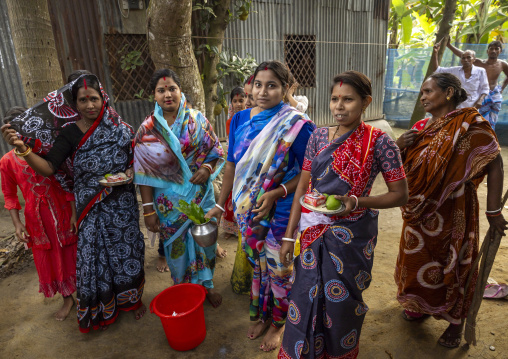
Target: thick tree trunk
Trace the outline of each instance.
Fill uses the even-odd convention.
[[[218,100],[217,91],[217,65],[219,62],[219,54],[222,50],[224,34],[228,24],[230,1],[228,0],[215,1],[213,8],[216,17],[212,17],[209,26],[208,37],[207,42],[210,48],[216,47],[218,51],[217,53],[210,51],[204,51],[203,78],[203,85],[205,97],[206,117],[213,123],[215,122],[214,107]]]
[[[62,86],[62,76],[57,54],[48,8],[47,0],[6,0],[15,52],[24,88],[28,106],[34,105],[48,94]]]
[[[150,54],[157,69],[166,68],[174,70],[179,76],[181,80],[182,92],[191,96],[194,102],[194,107],[205,114],[204,94],[202,82],[191,42],[191,28],[192,0],[151,0],[147,13],[147,32]]]
[[[446,0],[443,9],[443,16],[441,22],[440,22],[438,31],[436,35],[436,43],[438,42],[446,36],[449,36],[450,31],[457,7],[457,0]],[[411,119],[410,124],[410,128],[418,121],[424,118],[425,114],[423,107],[420,102],[420,96],[418,96]],[[438,63],[440,63],[444,52],[446,48],[446,39],[441,45],[440,49],[438,53]],[[432,57],[431,59],[424,80],[433,73],[437,69],[432,66],[433,61]]]

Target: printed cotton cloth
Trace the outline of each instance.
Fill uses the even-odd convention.
[[[359,350],[359,342],[363,321],[368,308],[362,297],[363,291],[369,287],[378,230],[378,210],[361,208],[346,217],[315,214],[303,208],[301,222],[305,223],[301,237],[302,246],[300,255],[295,258],[287,320],[279,358],[356,358]],[[362,122],[358,128],[331,142],[328,141],[329,128],[316,129],[309,140],[303,169],[312,172],[308,192],[315,190],[332,195],[341,195],[358,193],[358,197],[368,197],[377,174],[381,171],[386,182],[395,182],[405,178],[398,147],[385,133]]]
[[[478,255],[479,233],[479,207],[477,193],[477,188],[485,175],[487,166],[500,152],[499,144],[490,124],[473,108],[466,108],[452,112],[430,124],[427,128],[420,131],[412,145],[402,151],[409,189],[409,201],[402,209],[403,225],[398,258],[396,263],[395,280],[398,287],[397,298],[405,309],[412,312],[429,314],[457,325],[465,318],[472,299],[477,271],[472,265]],[[466,292],[465,284],[472,270],[474,278]]]
[[[499,113],[501,109],[501,105],[503,100],[502,94],[502,90],[500,84],[492,90],[491,89],[489,93],[484,100],[480,109],[479,110],[480,114],[487,120],[488,120],[491,125],[494,130],[497,122]]]
[[[174,123],[169,127],[160,106],[156,103],[154,113],[147,117],[138,130],[134,142],[134,156],[135,184],[153,187],[153,199],[160,222],[160,237],[163,242],[165,256],[175,284],[184,283],[193,283],[200,284],[208,288],[213,288],[213,277],[216,257],[215,253],[216,245],[204,248],[197,244],[190,233],[192,221],[177,209],[179,200],[199,204],[205,213],[215,206],[215,201],[212,182],[224,164],[224,154],[218,138],[207,119],[197,110],[187,108],[185,95],[182,94],[179,111]],[[214,173],[203,185],[192,184],[189,180],[202,164],[218,160]]]

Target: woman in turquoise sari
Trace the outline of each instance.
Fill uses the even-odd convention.
[[[218,139],[207,119],[198,111],[187,107],[185,96],[180,90],[180,82],[178,77],[172,70],[162,69],[155,72],[150,83],[156,102],[154,112],[147,117],[138,130],[134,142],[134,165],[135,177],[134,182],[140,186],[145,224],[149,231],[159,232],[163,243],[164,253],[175,284],[186,283],[194,283],[202,285],[208,290],[207,298],[215,308],[221,304],[222,296],[213,289],[216,244],[205,248],[199,246],[194,240],[190,232],[191,219],[176,209],[179,200],[198,203],[206,212],[215,206],[212,181],[224,163],[223,152]]]

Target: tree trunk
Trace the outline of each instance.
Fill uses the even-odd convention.
[[[457,7],[457,0],[446,0],[443,9],[443,16],[441,22],[440,22],[438,31],[436,35],[436,43],[438,42],[446,36],[449,36],[453,20],[454,20],[455,14]],[[425,115],[425,111],[420,101],[420,95],[419,95],[415,105],[413,113],[411,117],[410,124],[410,128],[418,121],[422,119]],[[438,57],[438,63],[440,63],[444,52],[446,48],[446,40],[444,40],[441,45],[440,49],[437,55]],[[437,69],[432,66],[433,58],[431,58],[424,80],[424,81]],[[431,55],[434,56],[434,53]]]
[[[156,69],[167,68],[174,70],[181,79],[181,87],[182,92],[191,96],[194,102],[194,107],[205,114],[204,93],[201,78],[194,53],[191,41],[191,28],[192,0],[152,0],[147,11],[147,34],[151,58],[153,59]]]
[[[213,125],[215,121],[214,107],[218,100],[217,91],[217,78],[218,74],[217,69],[217,65],[219,62],[219,54],[222,50],[224,35],[228,24],[230,1],[228,0],[219,0],[214,3],[213,8],[216,17],[212,17],[209,26],[207,43],[211,48],[216,47],[218,51],[216,52],[204,50],[203,79],[203,85],[205,97],[206,116]]]
[[[47,2],[47,0],[6,0],[11,30],[15,51],[28,106],[33,106],[48,94],[62,86],[62,75],[57,55]]]

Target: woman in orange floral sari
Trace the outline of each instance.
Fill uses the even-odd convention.
[[[433,117],[417,122],[414,127],[399,138],[397,142],[401,150],[409,188],[409,201],[402,209],[403,227],[395,274],[395,280],[398,286],[397,298],[404,308],[403,317],[409,321],[421,320],[431,315],[438,319],[446,319],[450,324],[437,342],[445,347],[454,348],[459,346],[463,328],[476,283],[477,269],[472,265],[478,255],[479,235],[479,204],[476,190],[486,174],[488,189],[486,214],[491,226],[496,230],[504,232],[507,222],[503,219],[501,202],[503,175],[500,148],[495,134],[488,122],[473,108],[456,109],[457,105],[464,101],[467,96],[458,78],[448,73],[432,74],[423,84],[421,90],[421,101],[425,109]],[[466,288],[466,283],[471,270],[474,274],[471,284]]]

